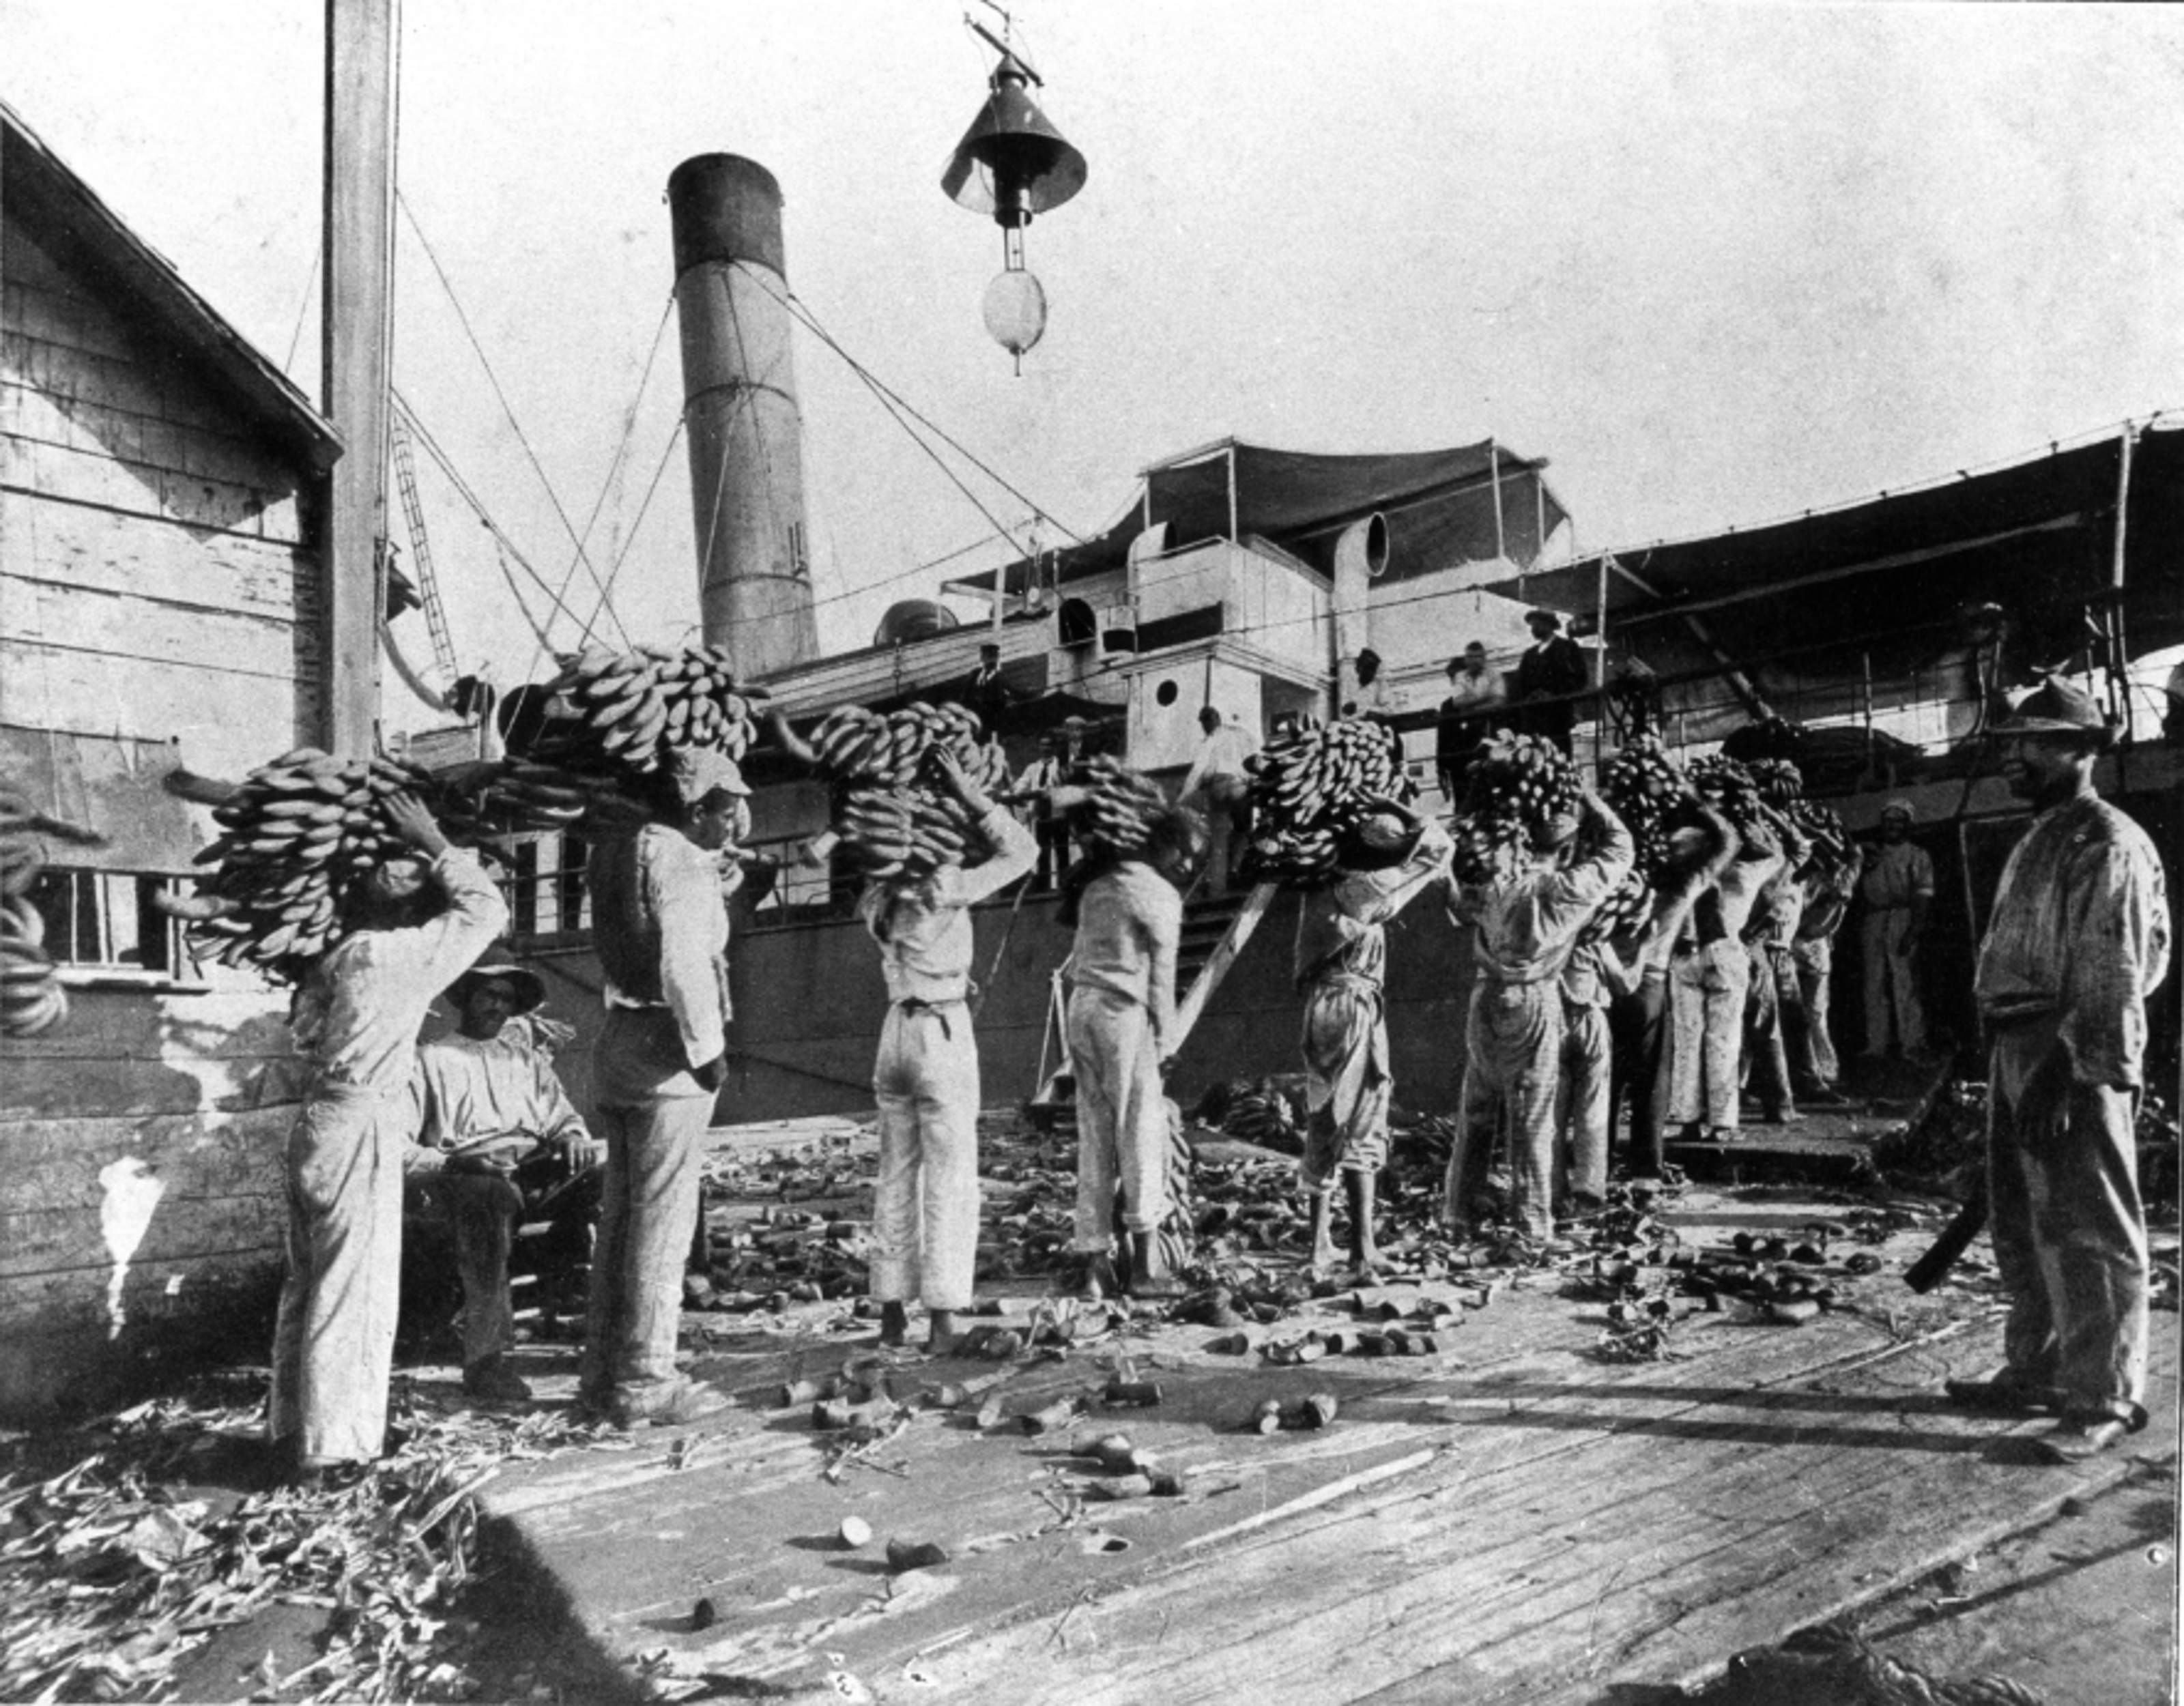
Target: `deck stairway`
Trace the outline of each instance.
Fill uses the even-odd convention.
[[[1243,907],[1247,891],[1240,891],[1213,897],[1201,892],[1185,901],[1178,953],[1177,991],[1189,991]]]

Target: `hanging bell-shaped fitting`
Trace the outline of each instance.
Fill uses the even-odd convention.
[[[956,149],[940,182],[945,194],[969,211],[990,215],[1004,228],[1021,228],[1034,216],[1067,203],[1083,188],[1088,171],[1084,157],[1060,134],[1029,95],[1029,74],[1012,55],[1004,54],[991,76],[990,94]]]

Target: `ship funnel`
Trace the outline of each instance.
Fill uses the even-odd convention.
[[[1385,572],[1389,559],[1389,532],[1384,516],[1376,512],[1351,525],[1338,536],[1334,554],[1332,620],[1335,710],[1356,698],[1359,690],[1356,666],[1358,653],[1370,646],[1369,584]]]
[[[728,649],[738,674],[761,677],[811,659],[817,651],[804,499],[800,410],[794,376],[779,185],[765,167],[735,155],[716,153],[693,157],[676,168],[668,181],[704,639]]]

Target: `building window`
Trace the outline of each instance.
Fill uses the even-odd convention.
[[[44,948],[58,965],[82,971],[144,975],[176,981],[196,981],[200,974],[185,944],[181,922],[157,909],[153,897],[180,889],[177,880],[167,875],[48,867],[34,886],[30,897],[47,923]]]
[[[562,832],[519,842],[511,850],[510,870],[504,883],[511,915],[511,933],[517,936],[549,936],[582,931],[590,925],[590,908],[584,877],[589,844],[581,837]]]

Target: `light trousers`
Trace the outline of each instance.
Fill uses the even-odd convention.
[[[607,1148],[600,1218],[593,1253],[585,1344],[579,1367],[579,1393],[593,1402],[676,1379],[675,1353],[682,1297],[682,1281],[699,1206],[698,1156],[716,1099],[689,1072],[676,1020],[666,1011],[611,1009],[599,1042],[594,1068],[598,1109],[593,1129]]]
[[[1906,1054],[1921,1051],[1925,1045],[1923,1012],[1919,992],[1915,956],[1901,951],[1912,917],[1908,908],[1867,912],[1863,920],[1861,941],[1864,960],[1864,990],[1867,1051],[1874,1055],[1886,1055],[1893,1046]]]
[[[1592,1207],[1605,1203],[1607,1180],[1611,1118],[1610,1080],[1611,1047],[1607,1010],[1601,1005],[1564,1003],[1563,1036],[1555,1121],[1555,1162],[1559,1195],[1585,1199]]]
[[[1307,1115],[1301,1176],[1306,1191],[1325,1190],[1337,1170],[1377,1174],[1386,1163],[1391,1080],[1388,1070],[1389,1047],[1382,992],[1360,978],[1323,978],[1307,993],[1301,1040],[1306,1076]]]
[[[1555,979],[1513,985],[1483,977],[1474,984],[1467,1019],[1467,1056],[1459,1117],[1444,1186],[1442,1219],[1451,1225],[1468,1227],[1489,1175],[1496,1139],[1505,1131],[1508,1136],[1514,1213],[1526,1233],[1542,1238],[1552,1236],[1552,1187],[1557,1097],[1563,1038],[1563,1005]]]
[[[1801,1047],[1792,1055],[1792,1071],[1802,1084],[1819,1088],[1833,1088],[1840,1075],[1840,1063],[1830,1029],[1830,1009],[1832,970],[1832,937],[1797,941],[1791,951],[1805,1020]]]
[[[1669,1117],[1672,1123],[1731,1129],[1737,1127],[1741,1042],[1751,964],[1742,943],[1725,938],[1675,956],[1670,969],[1671,1044]]]
[[[2009,1302],[2004,1352],[2012,1376],[2063,1389],[2075,1414],[2142,1421],[2147,1367],[2148,1256],[2144,1214],[2136,1178],[2136,1091],[2075,1082],[2052,1018],[1997,1030],[1989,1062],[1990,1227],[2003,1288]]]
[[[279,1303],[273,1353],[269,1433],[276,1442],[292,1439],[305,1459],[370,1461],[383,1448],[386,1411],[398,1309],[404,1153],[409,1142],[397,1098],[366,1091],[320,1091],[303,1105],[289,1137],[286,1153],[287,1274]]]
[[[871,1296],[882,1303],[919,1299],[930,1310],[963,1310],[972,1300],[979,1206],[977,1125],[980,1091],[978,1059],[967,1006],[960,1002],[933,1008],[891,1007],[883,1025],[873,1079],[881,1143],[874,1210]]]
[[[1167,1131],[1164,1095],[1150,1015],[1142,1003],[1114,992],[1082,986],[1071,992],[1067,1014],[1067,1036],[1075,1083],[1078,1144],[1077,1199],[1072,1248],[1082,1253],[1106,1253],[1112,1248],[1117,1198],[1121,1195],[1124,1230],[1139,1234],[1156,1231],[1167,1211]]]

